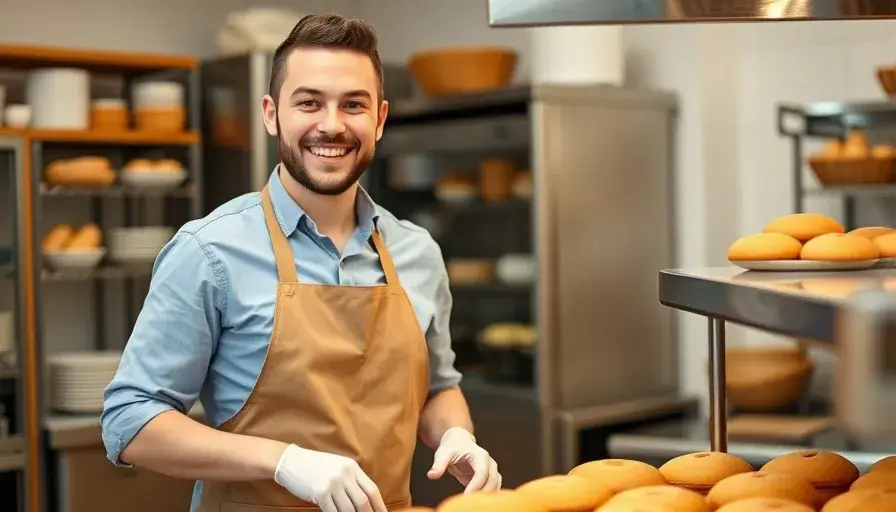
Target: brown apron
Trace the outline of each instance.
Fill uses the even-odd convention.
[[[267,187],[261,193],[265,220],[271,237],[279,277],[272,334],[263,366],[253,391],[238,413],[219,427],[223,431],[266,438],[353,458],[376,484],[390,510],[410,506],[410,470],[416,442],[419,417],[428,393],[429,366],[426,342],[410,302],[399,282],[393,261],[380,235],[375,230],[371,236],[386,278],[385,286],[314,285],[299,283],[294,255],[275,215]],[[247,482],[203,482],[200,511],[204,512],[266,512],[317,509],[314,505],[298,499],[272,480]]]

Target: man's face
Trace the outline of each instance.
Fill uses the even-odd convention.
[[[368,56],[358,52],[317,48],[302,48],[294,51],[288,58],[283,83],[276,103],[267,95],[263,101],[264,119],[268,132],[278,138],[281,162],[292,177],[304,187],[315,193],[325,195],[338,195],[347,191],[356,183],[372,161],[376,141],[380,139],[389,106],[385,101],[378,105],[378,79],[373,65]]]

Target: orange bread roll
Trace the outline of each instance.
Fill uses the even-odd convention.
[[[726,504],[752,498],[765,498],[784,499],[804,504],[808,506],[814,506],[816,501],[814,488],[810,483],[795,474],[755,472],[749,472],[731,476],[721,481],[710,490],[708,497],[710,504],[715,507],[720,507]]]
[[[891,473],[896,473],[896,456],[890,456],[879,460],[873,464],[868,470],[868,473],[884,472]]]
[[[859,478],[859,471],[854,464],[837,453],[814,450],[806,450],[786,454],[771,460],[762,467],[761,471],[771,473],[798,474],[812,484],[816,491],[817,505],[822,505],[834,497],[844,493]]]
[[[727,453],[717,452],[700,452],[680,456],[668,461],[658,469],[670,484],[705,494],[719,482],[735,474],[751,472],[755,470],[749,463],[738,457]]]
[[[870,489],[892,489],[896,490],[896,473],[892,473],[883,471],[877,471],[875,472],[870,472],[857,479],[850,487],[850,491]]]
[[[891,234],[887,234],[876,237],[873,241],[879,252],[880,257],[885,258],[892,258],[896,257],[896,232]]]
[[[772,498],[753,498],[739,501],[728,504],[718,509],[717,512],[814,512],[813,508],[804,504],[788,500]]]
[[[637,488],[622,492],[610,498],[603,506],[598,508],[596,512],[665,512],[669,511],[684,512],[710,512],[711,507],[708,501],[698,493],[670,485]]]
[[[844,226],[831,217],[822,214],[806,213],[798,213],[777,218],[766,225],[763,230],[764,233],[777,233],[789,235],[798,240],[804,242],[821,235],[832,233],[845,233]]]
[[[531,481],[517,488],[516,492],[525,498],[540,505],[552,512],[590,512],[607,501],[613,494],[609,487],[601,485],[583,477],[567,475],[552,475]]]
[[[880,251],[873,241],[866,238],[841,234],[825,234],[812,239],[804,244],[800,256],[803,260],[826,261],[860,261],[878,259]]]
[[[890,489],[871,489],[869,490],[862,490],[850,491],[833,498],[825,504],[821,510],[823,512],[890,512],[896,509],[896,490]]]
[[[872,240],[880,236],[896,232],[893,228],[885,227],[862,227],[853,230],[846,234],[857,236],[861,236]]]
[[[668,483],[657,468],[643,462],[630,460],[614,459],[587,462],[575,467],[568,474],[583,477],[594,483],[607,486],[615,493],[634,488],[661,485]]]
[[[461,494],[450,497],[440,503],[436,510],[438,512],[496,512],[500,511],[529,512],[550,512],[545,508],[536,502],[526,498],[514,491],[508,490],[501,490],[493,492],[480,492],[469,494]]]
[[[43,252],[56,252],[64,250],[69,244],[75,233],[74,228],[67,224],[60,224],[55,226],[43,237],[41,245]]]
[[[793,260],[798,259],[803,245],[792,236],[776,233],[763,233],[744,236],[735,241],[729,248],[727,256],[730,261],[760,261]]]
[[[76,232],[70,241],[66,249],[69,250],[82,250],[99,248],[102,243],[102,233],[98,226],[92,223],[91,223],[84,226]]]

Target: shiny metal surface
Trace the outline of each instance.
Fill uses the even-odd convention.
[[[709,350],[708,354],[709,364],[709,391],[710,401],[709,405],[710,423],[710,446],[712,451],[727,452],[728,439],[727,430],[727,406],[725,354],[726,344],[726,329],[724,321],[716,319],[708,319],[708,330]]]
[[[670,307],[732,322],[779,334],[823,342],[834,343],[837,337],[835,326],[836,312],[845,305],[849,296],[858,291],[870,289],[883,289],[896,290],[896,269],[884,269],[844,272],[751,272],[733,266],[661,271],[659,278],[659,301]]]
[[[693,417],[689,419],[663,422],[621,433],[611,435],[607,442],[610,457],[639,460],[659,465],[677,456],[709,450],[709,435],[704,418]],[[759,468],[771,459],[792,452],[809,449],[832,451],[842,455],[851,461],[864,473],[874,462],[896,452],[896,443],[883,443],[850,436],[835,430],[815,435],[804,443],[788,444],[768,440],[734,441],[730,443],[728,452],[744,459],[755,468]]]
[[[896,439],[896,336],[896,293],[879,289],[859,292],[850,299],[848,306],[838,313],[838,326],[840,357],[838,363],[836,413],[841,428],[856,435]]]
[[[537,320],[538,336],[538,376],[540,401],[545,409],[560,410],[602,405],[674,393],[678,390],[676,338],[671,311],[656,303],[656,270],[673,262],[672,150],[674,135],[675,97],[667,94],[635,91],[612,87],[545,87],[535,88],[533,115],[537,255],[539,267]]]
[[[629,24],[687,22],[762,22],[798,20],[875,19],[896,17],[896,3],[891,0],[637,0],[615,1],[579,0],[489,0],[489,21],[491,26],[532,26],[586,24]]]

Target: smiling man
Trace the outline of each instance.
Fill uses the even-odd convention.
[[[198,481],[191,510],[205,512],[318,509],[328,512],[371,511],[404,508],[410,505],[410,468],[417,437],[436,452],[429,479],[450,473],[470,492],[501,488],[496,462],[476,442],[447,330],[452,301],[440,248],[425,230],[395,217],[375,204],[357,182],[371,163],[388,112],[375,33],[368,23],[335,15],[314,15],[303,18],[274,55],[269,94],[262,99],[262,114],[268,133],[278,139],[281,160],[264,190],[229,201],[208,216],[184,225],[157,258],[149,291],[117,374],[104,395],[103,437],[111,461]],[[185,414],[199,399],[204,407],[210,427],[192,420]]]

